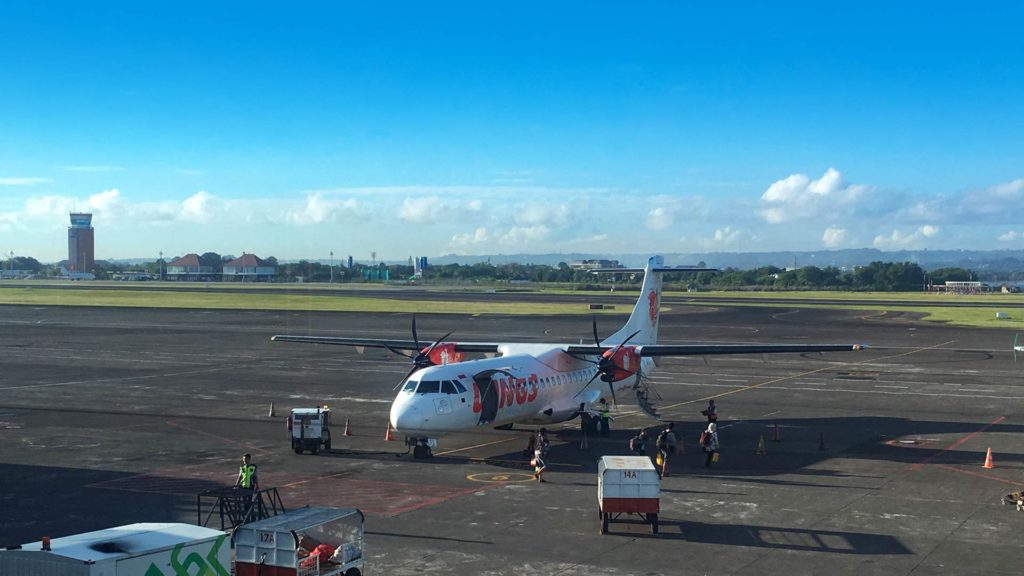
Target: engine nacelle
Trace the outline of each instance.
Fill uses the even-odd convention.
[[[610,375],[612,382],[620,381],[635,375],[640,368],[641,362],[641,358],[636,346],[622,346],[615,349],[609,349],[603,353],[601,364],[607,366],[611,364],[608,368],[602,375],[602,380],[607,381]]]
[[[461,362],[464,360],[464,354],[456,350],[457,344],[452,342],[446,342],[437,344],[432,351],[428,348],[421,349],[421,353],[426,353],[430,350],[429,359],[432,365],[442,365]]]

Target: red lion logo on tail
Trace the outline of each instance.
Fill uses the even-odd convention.
[[[648,295],[649,309],[649,315],[652,326],[656,322],[658,313],[658,295],[656,291],[652,290]]]

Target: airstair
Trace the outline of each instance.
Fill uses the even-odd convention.
[[[644,413],[653,418],[660,421],[661,417],[657,411],[657,407],[652,404],[652,396],[656,396],[660,397],[650,384],[650,380],[640,375],[636,383],[633,388],[637,402],[640,408]]]

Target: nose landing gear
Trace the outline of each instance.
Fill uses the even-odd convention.
[[[406,437],[406,444],[411,450],[415,459],[426,459],[433,458],[432,447],[436,446],[436,440],[431,438],[421,437]]]

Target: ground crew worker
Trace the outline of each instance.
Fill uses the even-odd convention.
[[[251,454],[247,453],[243,455],[243,464],[241,465],[235,487],[250,490],[258,490],[257,466],[251,463]]]
[[[714,399],[710,399],[707,409],[701,411],[702,415],[706,416],[708,423],[717,422],[718,417],[717,412],[717,408]]]
[[[609,434],[610,407],[604,398],[600,398],[598,405],[598,409],[600,414],[600,435],[606,438]]]

